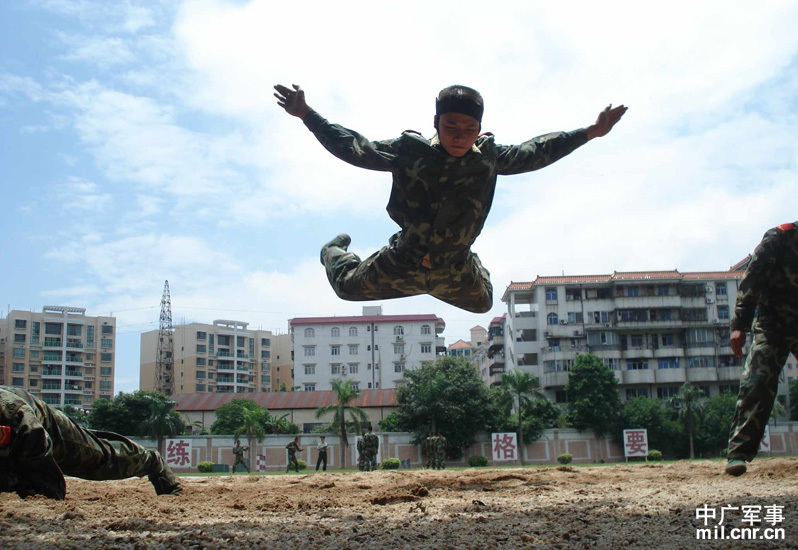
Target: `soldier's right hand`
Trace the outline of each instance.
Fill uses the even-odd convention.
[[[743,355],[742,351],[745,343],[746,337],[745,332],[741,330],[733,330],[730,336],[730,346],[735,356],[739,358]]]
[[[284,109],[290,115],[303,119],[309,113],[310,109],[305,101],[305,94],[299,85],[293,84],[292,86],[293,90],[280,84],[273,86],[276,91],[274,95],[278,101],[278,105]]]

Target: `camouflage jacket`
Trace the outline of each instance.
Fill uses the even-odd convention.
[[[246,447],[239,445],[235,445],[232,450],[235,457],[238,458],[243,458],[244,454],[248,449],[248,447]]]
[[[754,252],[740,284],[736,300],[734,315],[731,321],[731,329],[749,331],[757,308],[759,321],[765,327],[780,330],[788,330],[798,334],[798,222],[781,225],[767,231]]]
[[[363,452],[372,452],[377,453],[379,446],[379,439],[377,435],[371,432],[368,432],[362,436],[363,446]]]
[[[393,185],[387,208],[389,215],[402,229],[397,235],[396,248],[410,263],[419,263],[428,252],[433,267],[464,260],[482,229],[492,204],[497,176],[524,173],[542,168],[567,155],[588,141],[585,129],[548,134],[534,138],[519,145],[506,146],[495,144],[492,134],[481,134],[470,151],[461,157],[454,157],[447,153],[436,136],[429,140],[412,131],[407,131],[397,138],[381,141],[370,141],[358,133],[328,121],[312,110],[303,121],[325,148],[338,158],[358,167],[392,173]]]
[[[298,444],[293,441],[291,441],[286,447],[290,455],[295,455],[298,451],[299,453],[303,450],[299,448]]]

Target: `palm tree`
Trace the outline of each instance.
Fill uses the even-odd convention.
[[[269,415],[266,409],[256,405],[255,407],[248,407],[244,408],[241,427],[237,431],[236,435],[245,435],[248,441],[249,447],[249,452],[250,464],[252,464],[252,455],[254,451],[253,439],[257,439],[258,441],[262,440],[266,433],[265,425]]]
[[[518,428],[519,446],[521,450],[519,454],[519,460],[521,464],[524,464],[523,452],[525,448],[523,440],[523,408],[531,405],[532,401],[536,399],[544,399],[545,397],[539,389],[538,379],[531,377],[529,373],[521,370],[512,370],[503,374],[502,379],[502,388],[517,410],[518,420]]]
[[[175,402],[148,396],[150,399],[150,410],[148,415],[142,423],[141,428],[144,433],[157,439],[158,450],[162,454],[164,453],[163,444],[164,437],[172,437],[181,433],[185,427],[178,413],[173,410]]]
[[[335,393],[337,403],[316,409],[315,415],[317,419],[331,412],[334,414],[330,426],[331,430],[339,432],[341,439],[340,453],[341,457],[341,468],[345,467],[346,448],[349,446],[346,429],[347,414],[354,426],[356,433],[361,433],[361,423],[368,423],[368,417],[363,410],[351,404],[360,394],[359,390],[352,387],[353,379],[333,379],[332,384],[332,389]]]
[[[786,416],[787,412],[786,408],[782,402],[778,399],[776,399],[771,410],[771,413],[769,418],[773,420],[775,427],[777,424],[777,418],[780,416]]]
[[[694,432],[697,426],[703,420],[703,416],[705,401],[704,393],[699,389],[692,386],[689,382],[685,382],[677,394],[671,399],[671,403],[678,412],[678,419],[687,430],[689,438],[690,459],[695,459],[694,446]]]

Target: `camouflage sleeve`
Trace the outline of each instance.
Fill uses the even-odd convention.
[[[330,123],[315,111],[311,111],[303,120],[308,129],[312,131],[321,144],[331,153],[341,160],[358,167],[378,171],[390,171],[399,152],[400,138],[381,141],[370,141],[359,133],[336,124]]]
[[[587,142],[587,133],[585,129],[580,129],[572,132],[558,132],[539,136],[518,145],[507,146],[497,145],[498,153],[498,160],[497,173],[501,175],[510,175],[533,171],[550,165],[573,151]]]
[[[771,274],[775,266],[781,242],[779,229],[775,228],[766,232],[762,240],[755,249],[738,289],[733,317],[730,324],[732,330],[741,330],[746,331],[750,330],[759,298],[762,292],[767,286]]]

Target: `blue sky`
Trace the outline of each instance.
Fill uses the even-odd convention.
[[[768,227],[796,219],[798,186],[796,167],[798,3],[771,1],[765,7],[745,2],[576,2],[563,9],[558,3],[504,2],[490,10],[484,2],[305,2],[301,6],[264,1],[150,1],[35,0],[0,2],[0,182],[3,199],[0,288],[7,308],[40,310],[45,305],[85,306],[90,314],[115,314],[119,329],[116,391],[138,389],[139,333],[157,328],[163,281],[170,280],[174,322],[237,319],[268,330],[285,331],[292,316],[360,314],[362,304],[339,301],[329,288],[317,254],[322,244],[343,230],[354,238],[351,249],[364,257],[385,244],[396,228],[384,211],[390,189],[389,175],[350,168],[326,153],[299,121],[282,113],[271,96],[273,83],[301,83],[309,104],[327,117],[377,140],[394,137],[409,127],[431,136],[435,94],[447,84],[462,83],[479,89],[487,99],[483,128],[496,134],[498,143],[515,143],[547,132],[588,126],[605,105],[625,103],[630,110],[614,131],[541,172],[500,179],[492,213],[474,248],[493,275],[495,308],[485,316],[462,312],[427,296],[383,302],[384,313],[436,313],[447,321],[446,342],[468,337],[468,329],[506,311],[500,298],[508,283],[546,275],[677,268],[682,271],[725,269],[751,251]]]

